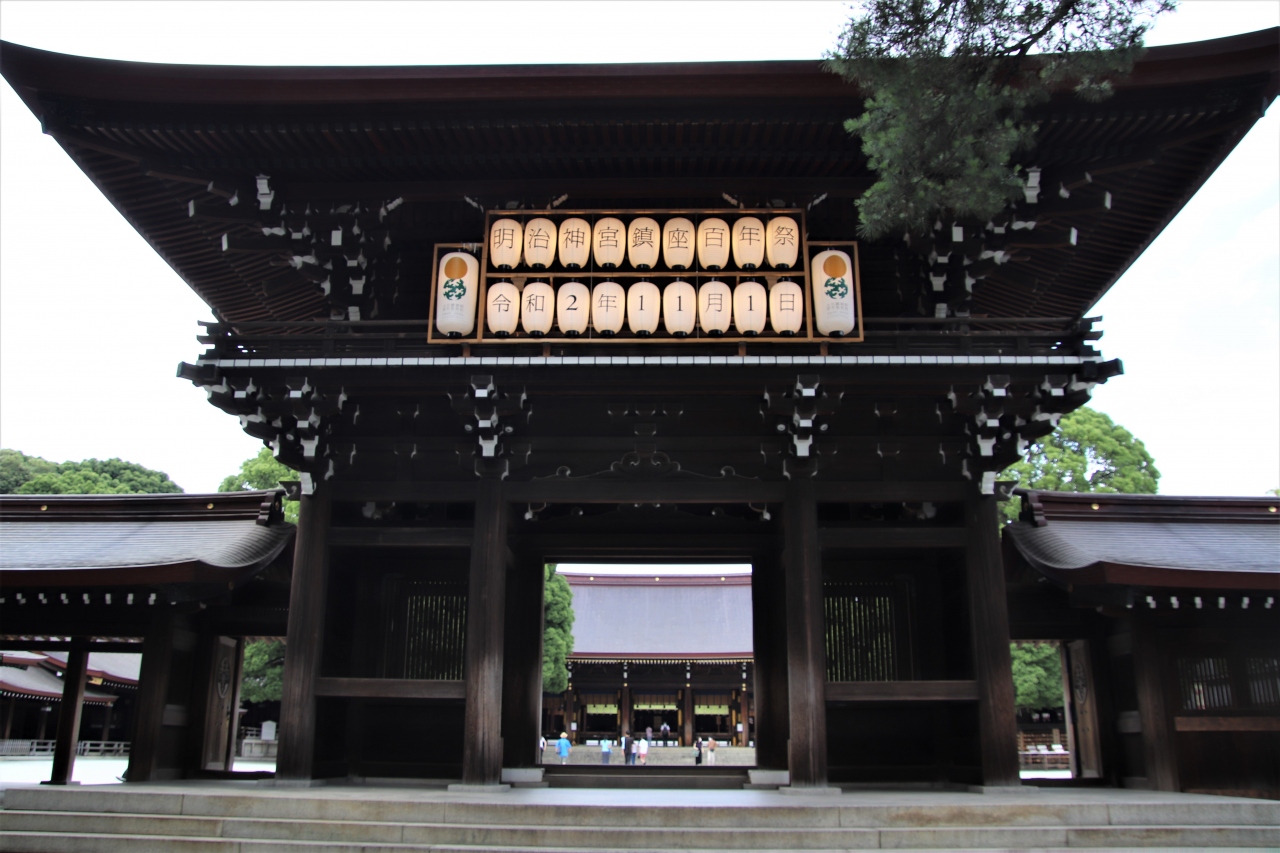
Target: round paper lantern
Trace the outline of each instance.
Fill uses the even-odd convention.
[[[627,230],[627,253],[630,264],[637,270],[650,270],[657,264],[662,233],[656,220],[646,217],[639,217],[629,224]]]
[[[591,293],[591,318],[594,329],[603,336],[610,337],[621,330],[625,318],[627,297],[624,288],[616,282],[607,281],[596,284]]]
[[[437,277],[436,312],[436,326],[439,331],[452,339],[471,334],[474,328],[478,287],[479,264],[473,256],[460,252],[450,252],[441,258]]]
[[[554,264],[557,246],[557,229],[555,223],[545,218],[535,218],[526,223],[524,230],[524,260],[533,270],[542,270]]]
[[[712,280],[701,285],[698,294],[698,309],[700,326],[705,333],[718,337],[728,331],[732,323],[733,301],[732,293],[728,285],[718,280]]]
[[[851,261],[849,255],[841,251],[829,250],[819,253],[814,259],[812,265],[812,280],[814,297],[815,323],[819,334],[835,337],[839,337],[849,333],[855,328],[855,310]]]
[[[731,242],[731,234],[729,226],[722,219],[710,218],[699,223],[697,234],[697,252],[699,264],[706,270],[715,271],[721,270],[728,264]]]
[[[765,253],[765,228],[761,220],[754,217],[744,217],[735,221],[732,228],[732,252],[735,265],[742,270],[754,270],[760,267],[763,262]]]
[[[551,331],[555,315],[556,294],[551,285],[545,282],[531,282],[526,284],[521,294],[521,324],[526,333],[535,338],[543,337]]]
[[[766,254],[770,266],[777,269],[789,269],[795,266],[798,256],[801,235],[796,221],[790,217],[780,216],[770,219],[767,227],[766,244]]]
[[[734,289],[734,325],[742,336],[754,337],[764,331],[767,316],[768,296],[763,285],[755,281],[740,282]]]
[[[694,332],[697,318],[697,293],[692,285],[682,280],[677,280],[666,285],[662,293],[663,301],[662,309],[664,325],[668,333],[678,338],[685,337]]]
[[[512,282],[502,281],[489,286],[486,295],[486,323],[491,332],[499,338],[506,338],[516,331],[519,321],[521,297],[519,289]]]
[[[640,337],[647,337],[657,330],[661,312],[662,295],[657,285],[647,281],[633,283],[627,290],[627,320],[630,331]]]
[[[514,219],[504,218],[494,222],[491,227],[489,253],[491,262],[498,270],[510,270],[519,265],[523,248],[523,228],[520,222]]]
[[[804,320],[804,301],[802,288],[795,281],[777,281],[769,291],[769,312],[771,325],[775,332],[784,336],[793,336],[801,330]]]
[[[611,217],[605,217],[596,222],[593,232],[593,252],[596,264],[603,269],[616,269],[623,261],[625,256],[626,228],[621,220]]]
[[[664,263],[672,270],[681,271],[690,269],[693,264],[696,244],[696,229],[688,218],[676,217],[667,221],[663,226],[662,249]]]
[[[559,257],[565,269],[576,270],[584,268],[589,261],[592,239],[592,227],[586,220],[579,218],[569,218],[560,223],[558,238]]]
[[[556,294],[556,312],[557,324],[562,334],[567,337],[578,337],[587,331],[590,317],[591,293],[586,285],[579,282],[566,282],[560,286]]]

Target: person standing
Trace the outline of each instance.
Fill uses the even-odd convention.
[[[560,758],[560,762],[563,766],[568,763],[571,746],[566,732],[562,732],[560,738],[557,742],[556,747],[557,752]]]
[[[540,735],[538,745],[538,751],[536,759],[536,764],[543,764],[547,743],[546,739],[544,735]]]
[[[715,761],[716,750],[717,744],[716,740],[713,736],[708,739],[706,755],[706,762],[708,766],[715,766]]]
[[[664,719],[660,727],[660,735],[664,745],[670,738],[670,734],[671,730],[669,725]]]
[[[624,731],[620,740],[620,745],[624,766],[634,764],[633,750],[634,746],[634,740],[630,735],[629,731]]]
[[[604,766],[610,764],[612,747],[612,741],[606,737],[600,740],[601,759]]]
[[[637,762],[637,757],[639,753],[639,745],[643,739],[635,737],[632,741],[628,758],[629,763],[634,766]]]
[[[645,730],[645,739],[651,742],[653,738],[653,731],[652,726],[647,726]]]
[[[697,737],[694,745],[695,749],[695,766],[701,765],[703,760],[703,743],[701,737]]]
[[[639,759],[641,765],[647,765],[647,757],[649,749],[649,740],[646,738],[639,741],[638,748]]]

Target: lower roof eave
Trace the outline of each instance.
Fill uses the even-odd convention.
[[[1040,565],[1035,566],[1043,574],[1061,585],[1072,587],[1095,586],[1150,587],[1177,589],[1229,590],[1257,590],[1275,593],[1280,592],[1280,574],[1254,571],[1213,571],[1154,566],[1145,566],[1101,561],[1076,569],[1061,569]]]

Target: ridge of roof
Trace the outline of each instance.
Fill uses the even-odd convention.
[[[1280,523],[1280,497],[1200,496],[1066,492],[1026,489],[1016,489],[1014,493],[1023,497],[1022,520],[1042,528],[1053,521],[1127,522],[1148,521],[1195,523]]]
[[[202,494],[169,493],[165,494],[53,495],[0,495],[0,522],[106,521],[219,521],[254,520],[265,526],[280,521],[280,505],[285,493],[283,489]]]

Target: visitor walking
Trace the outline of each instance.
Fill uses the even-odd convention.
[[[660,736],[664,744],[670,739],[670,732],[671,730],[669,725],[664,719],[660,727]]]
[[[714,766],[716,753],[717,742],[713,735],[707,740],[706,763],[709,766]]]
[[[647,765],[647,757],[649,750],[649,740],[646,738],[639,741],[638,748],[639,760],[641,765]]]
[[[612,741],[607,737],[600,740],[601,759],[604,766],[610,764],[612,748]]]
[[[539,739],[536,763],[541,764],[544,762],[544,757],[547,746],[547,742],[544,735],[540,735]]]
[[[624,766],[634,764],[634,740],[630,735],[629,731],[624,731],[620,740],[620,747]]]
[[[560,738],[557,742],[556,747],[557,752],[560,758],[560,762],[563,766],[568,763],[571,746],[566,732],[562,732]]]
[[[628,763],[633,766],[636,765],[639,752],[639,745],[643,739],[638,738],[634,738],[631,743],[630,751],[628,755]]]
[[[694,747],[695,751],[694,755],[695,759],[695,766],[701,765],[703,760],[703,743],[701,737],[698,737],[695,741]]]
[[[653,737],[653,731],[652,726],[648,726],[645,730],[645,736],[647,741],[652,741]]]

